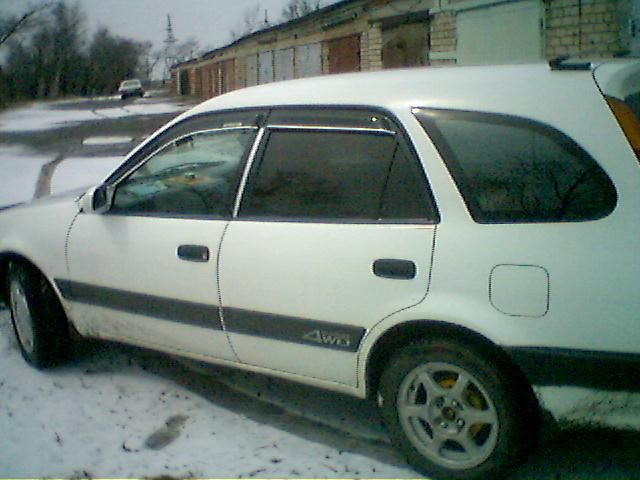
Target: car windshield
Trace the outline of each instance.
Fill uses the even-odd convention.
[[[140,86],[140,81],[138,80],[127,80],[122,82],[121,87],[135,87]]]

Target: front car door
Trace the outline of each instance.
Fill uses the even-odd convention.
[[[178,124],[147,145],[106,182],[114,192],[112,206],[106,214],[79,213],[70,231],[67,248],[69,279],[60,282],[64,296],[72,301],[73,315],[83,333],[122,340],[164,350],[234,360],[235,356],[224,333],[219,313],[219,294],[217,280],[217,254],[222,235],[231,216],[243,167],[257,132],[255,112],[192,117]]]
[[[356,384],[357,353],[363,338],[371,327],[392,314],[422,301],[427,293],[437,215],[423,171],[396,123],[379,112],[363,110],[275,110],[270,114],[257,155],[253,161],[237,216],[229,225],[222,242],[219,269],[223,319],[235,352],[242,362],[264,368],[352,385]]]

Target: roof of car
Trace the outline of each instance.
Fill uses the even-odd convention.
[[[447,104],[479,96],[495,96],[501,98],[520,95],[525,92],[538,89],[542,83],[547,85],[555,79],[560,82],[574,81],[575,76],[583,77],[590,76],[590,72],[574,71],[553,72],[547,64],[540,63],[532,65],[520,65],[460,67],[429,67],[331,75],[272,83],[238,90],[212,99],[197,107],[197,111],[258,106],[324,104],[370,104],[384,106],[400,105],[417,106],[426,103],[436,105],[446,99]]]
[[[437,66],[331,75],[284,81],[240,89],[208,100],[179,116],[169,123],[166,128],[190,116],[216,111],[285,106],[360,106],[377,107],[393,111],[397,114],[410,113],[412,108],[440,108],[492,112],[521,116],[549,123],[575,123],[577,107],[588,113],[596,101],[600,107],[603,101],[593,78],[593,71],[600,66],[595,63],[588,69],[555,70],[548,63],[540,62],[532,64],[467,66]],[[614,69],[625,68],[633,63],[638,67],[640,63],[636,59],[606,63]]]
[[[412,108],[434,108],[491,112],[522,117],[559,127],[569,135],[580,130],[582,123],[575,120],[587,118],[599,109],[608,108],[593,78],[596,63],[591,69],[554,70],[548,63],[539,62],[534,64],[487,66],[425,67],[372,72],[330,75],[278,82],[240,89],[208,100],[175,118],[160,130],[163,131],[192,116],[214,112],[259,108],[295,106],[360,106],[387,109],[397,116],[412,116]],[[640,61],[627,61],[607,63],[615,72],[632,64],[640,71]],[[131,155],[144,146],[145,141],[129,154]],[[608,71],[609,78],[616,76]]]

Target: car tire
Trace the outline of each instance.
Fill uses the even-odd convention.
[[[393,357],[381,377],[379,401],[387,430],[394,445],[405,454],[410,464],[419,471],[435,479],[466,479],[503,478],[503,474],[522,456],[526,443],[522,438],[528,418],[533,432],[535,425],[528,413],[534,410],[527,394],[518,393],[517,383],[498,366],[500,362],[470,344],[446,339],[429,339],[407,346]]]
[[[67,358],[70,347],[70,337],[67,319],[63,309],[53,289],[43,275],[33,267],[23,263],[12,262],[9,266],[7,280],[8,297],[13,327],[22,355],[28,363],[38,368],[45,368],[59,364]]]

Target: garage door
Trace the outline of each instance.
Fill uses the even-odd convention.
[[[294,49],[292,48],[275,51],[274,61],[275,67],[275,81],[294,79]]]
[[[428,53],[428,24],[423,23],[408,24],[398,25],[391,28],[382,29],[383,41],[382,52],[383,68],[395,68],[413,66],[425,65]]]
[[[258,83],[260,84],[269,83],[274,81],[274,70],[273,55],[273,51],[267,51],[263,52],[260,52],[258,58]]]
[[[295,75],[299,78],[322,75],[322,51],[320,43],[315,43],[295,47]]]
[[[253,86],[258,84],[258,54],[251,54],[246,57],[246,86]]]
[[[541,59],[543,55],[542,28],[543,10],[542,2],[538,0],[526,0],[490,7],[485,7],[467,11],[459,12],[457,16],[457,29],[458,37],[457,56],[459,64],[494,63],[526,61]]]
[[[360,71],[360,35],[353,35],[328,41],[329,61],[329,73],[339,73]]]

